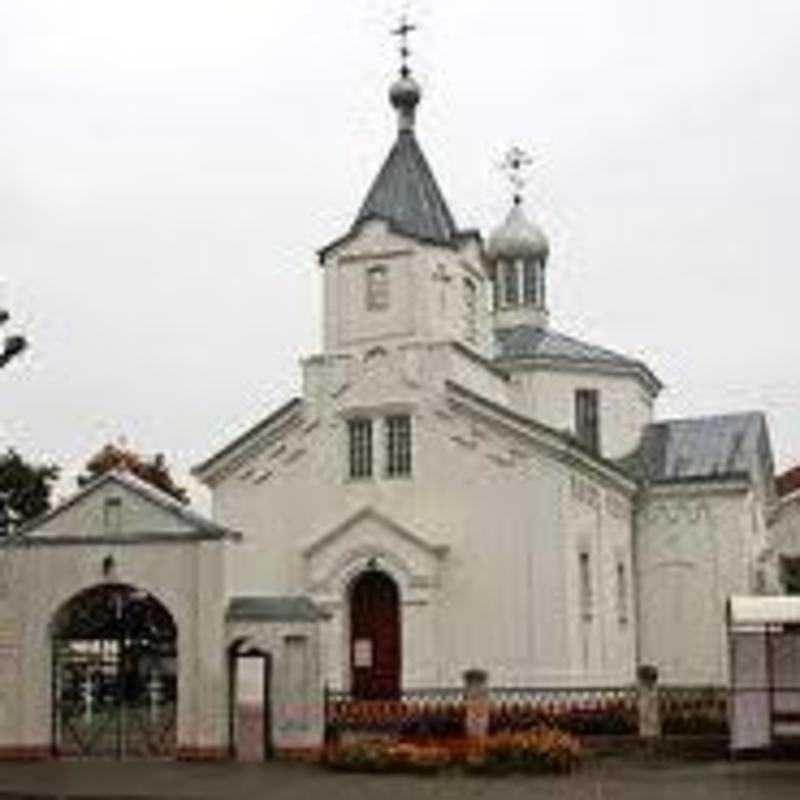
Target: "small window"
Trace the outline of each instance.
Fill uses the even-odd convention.
[[[536,305],[538,300],[537,283],[537,263],[534,261],[528,261],[524,263],[523,274],[523,299],[525,304],[532,305]]]
[[[465,277],[464,282],[465,331],[465,337],[469,342],[477,342],[477,293],[476,286],[473,280]]]
[[[375,266],[367,269],[366,280],[366,306],[368,310],[382,310],[389,307],[389,282],[388,269],[384,266]]]
[[[504,297],[506,305],[515,305],[518,303],[519,295],[518,276],[516,264],[510,263],[506,263],[504,270]]]
[[[122,499],[119,497],[109,497],[105,499],[103,507],[103,524],[105,533],[118,533],[121,531],[122,513]]]
[[[599,452],[599,394],[597,390],[582,389],[575,392],[575,431],[577,439],[593,452]]]
[[[624,562],[618,562],[616,567],[617,579],[617,614],[619,625],[625,625],[628,621],[628,597],[627,574]]]
[[[584,551],[579,554],[579,568],[581,616],[584,621],[591,621],[592,617],[592,609],[593,603],[591,573],[590,557],[588,552]]]
[[[365,418],[355,418],[348,421],[349,439],[349,474],[351,478],[366,478],[372,476],[372,420]]]
[[[386,440],[387,452],[386,473],[388,477],[406,476],[411,474],[412,461],[411,438],[411,419],[409,415],[394,415],[386,417]]]

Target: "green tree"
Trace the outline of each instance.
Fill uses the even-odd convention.
[[[33,464],[26,461],[14,449],[10,449],[0,456],[0,497],[4,499],[0,509],[0,516],[5,517],[4,523],[6,527],[9,521],[16,523],[28,522],[49,510],[51,506],[51,490],[59,475],[59,467],[54,464]]]

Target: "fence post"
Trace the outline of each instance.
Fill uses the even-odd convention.
[[[486,671],[479,669],[469,669],[463,673],[465,695],[466,717],[465,725],[467,738],[473,740],[481,740],[487,736],[489,725],[489,704],[488,675]]]
[[[637,670],[638,704],[639,737],[647,744],[649,749],[653,749],[657,740],[661,737],[661,727],[658,682],[658,671],[656,667],[651,665],[640,665]]]

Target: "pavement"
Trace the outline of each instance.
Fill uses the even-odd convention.
[[[550,800],[640,800],[796,800],[800,795],[800,761],[715,762],[690,764],[678,762],[632,762],[623,758],[593,761],[573,776],[510,775],[493,777],[466,775],[455,771],[433,776],[393,775],[362,775],[332,772],[315,765],[285,762],[246,765],[99,761],[28,763],[0,763],[0,800],[143,800],[317,800],[429,800],[500,800],[543,798]]]

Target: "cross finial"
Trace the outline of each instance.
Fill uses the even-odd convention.
[[[408,65],[408,59],[411,53],[408,43],[408,38],[409,34],[417,29],[416,25],[409,22],[407,14],[403,14],[399,26],[395,29],[391,31],[392,35],[399,37],[400,43],[401,67],[401,75],[406,78],[410,72]]]
[[[527,182],[526,168],[533,163],[532,157],[525,151],[516,145],[511,147],[505,156],[501,164],[500,169],[505,172],[512,187],[514,203],[519,204],[522,199],[522,192]]]

